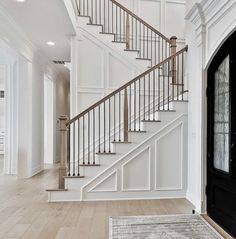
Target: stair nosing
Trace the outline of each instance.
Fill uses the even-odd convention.
[[[129,144],[133,142],[128,141],[112,141],[112,143],[128,143]]]
[[[142,130],[130,130],[127,132],[132,133],[146,133],[148,132],[144,130],[140,131]]]
[[[142,122],[161,122],[161,120],[142,120]]]
[[[110,152],[106,153],[108,152],[98,152],[95,154],[100,155],[115,155],[117,153]]]
[[[99,164],[95,164],[91,163],[93,164],[81,164],[78,166],[83,167],[93,167],[102,166]]]

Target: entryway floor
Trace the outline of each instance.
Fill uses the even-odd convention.
[[[55,188],[57,184],[57,169],[54,167],[44,170],[45,171],[30,179],[17,179],[12,176],[0,176],[0,238],[9,239],[23,238],[24,239],[60,239],[64,238],[69,239],[103,239],[108,238],[108,220],[110,216],[149,215],[172,214],[188,214],[192,212],[193,207],[191,203],[185,199],[146,200],[86,202],[47,203],[47,197],[46,188]],[[223,238],[230,238],[225,233]]]

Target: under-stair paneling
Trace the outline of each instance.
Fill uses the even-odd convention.
[[[182,122],[181,124],[172,129],[168,132],[162,137],[156,140],[155,144],[156,158],[155,156],[156,162],[156,178],[155,180],[156,190],[181,190],[183,187],[183,178],[182,174],[183,168],[183,138],[182,140],[183,132],[183,127]]]
[[[143,191],[150,190],[151,188],[151,172],[150,174],[151,168],[151,147],[149,146],[143,150],[136,155],[127,162],[122,165],[122,191]]]
[[[113,200],[139,198],[161,198],[184,197],[186,194],[186,187],[187,183],[186,179],[187,175],[187,146],[186,142],[187,138],[187,119],[186,114],[180,113],[177,115],[173,113],[173,121],[166,122],[159,130],[154,130],[152,134],[148,134],[145,138],[140,139],[140,143],[135,142],[133,146],[124,145],[124,148],[130,147],[130,150],[125,150],[125,153],[116,159],[111,165],[101,172],[86,184],[82,188],[82,193],[81,200],[104,200],[109,199]],[[101,156],[100,163],[103,164],[103,159]],[[155,129],[155,123],[151,123]],[[123,147],[121,144],[119,148]]]
[[[117,190],[117,177],[118,171],[116,170],[110,174],[97,184],[88,192],[116,192]]]

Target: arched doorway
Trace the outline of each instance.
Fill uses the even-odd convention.
[[[234,236],[236,236],[236,43],[236,32],[234,32],[226,41],[216,54],[208,70],[207,113],[208,111],[207,130],[207,211],[208,215]]]

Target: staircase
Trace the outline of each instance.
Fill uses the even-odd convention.
[[[125,51],[125,55],[142,69],[142,73],[71,119],[64,116],[60,117],[61,143],[61,159],[59,173],[59,189],[48,190],[48,201],[75,201],[90,200],[151,198],[184,197],[186,193],[187,164],[186,160],[187,130],[187,91],[184,85],[184,71],[186,47],[176,52],[176,36],[169,39],[126,8],[114,0],[74,0],[73,5],[77,16],[78,26],[81,30],[98,38],[108,46],[118,51]]]

